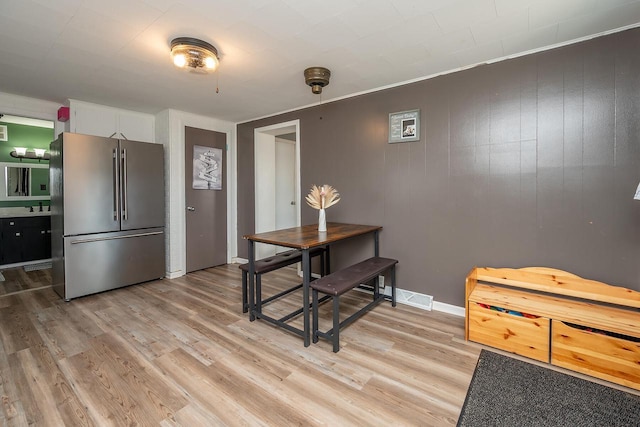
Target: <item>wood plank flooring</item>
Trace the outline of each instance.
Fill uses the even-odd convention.
[[[5,280],[0,281],[0,296],[8,295],[23,291],[36,289],[51,285],[51,268],[26,272],[22,266],[0,270]]]
[[[153,426],[261,426],[316,425],[349,426],[455,425],[481,348],[464,342],[463,318],[399,305],[395,308],[384,302],[341,332],[341,351],[334,355],[330,343],[323,340],[305,349],[301,338],[261,321],[250,322],[241,312],[240,271],[235,264],[196,272],[174,280],[161,280],[64,302],[49,288],[0,297],[0,421],[3,425],[100,426],[146,425]],[[291,268],[264,275],[263,284],[265,295],[281,290],[300,280]],[[285,300],[266,305],[265,311],[275,316],[296,306],[301,299],[299,291]],[[353,291],[342,303],[345,315],[368,302],[370,295]],[[320,307],[321,327],[327,330],[331,321],[330,303]]]

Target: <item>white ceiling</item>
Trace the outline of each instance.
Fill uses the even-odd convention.
[[[322,101],[326,101],[574,40],[640,23],[640,0],[323,0],[34,0],[0,0],[0,91],[63,103],[69,98],[152,113],[170,108],[238,122],[317,103],[321,100],[304,84],[303,69],[317,65],[327,67],[332,73],[330,85],[323,90]],[[216,46],[222,58],[218,75],[199,75],[174,68],[169,57],[169,42],[179,36],[202,38]]]

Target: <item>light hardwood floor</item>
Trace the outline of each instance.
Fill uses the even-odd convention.
[[[50,286],[51,282],[51,268],[31,271],[25,271],[23,267],[14,267],[16,268],[2,269],[0,271],[4,280],[0,281],[0,296],[8,295],[29,290],[41,288],[46,286]]]
[[[146,425],[177,426],[243,425],[418,426],[455,426],[481,347],[464,342],[463,318],[399,305],[395,308],[384,302],[341,332],[341,351],[335,355],[326,340],[306,348],[299,337],[261,321],[250,322],[240,309],[240,271],[235,264],[192,273],[175,280],[161,280],[64,302],[49,288],[0,297],[0,388],[2,425],[101,426]],[[265,295],[300,280],[290,268],[263,276]],[[273,314],[286,311],[300,301],[299,292],[286,301],[270,304],[264,309]],[[367,303],[369,295],[353,291],[343,304],[344,312]],[[320,313],[323,330],[330,324],[330,304],[324,304]]]

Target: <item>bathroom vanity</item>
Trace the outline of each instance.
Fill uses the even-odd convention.
[[[28,208],[19,208],[25,210],[23,216],[6,216],[5,209],[0,209],[0,265],[20,263],[51,258],[51,227],[50,212],[39,212],[36,206],[36,211],[31,213]],[[15,215],[15,213],[9,213],[9,215]]]
[[[25,263],[40,260],[46,260],[51,258],[51,218],[48,204],[50,199],[49,178],[49,163],[39,163],[15,162],[13,163],[0,163],[0,209],[0,266]],[[17,206],[19,204],[29,205],[36,204],[32,207]]]

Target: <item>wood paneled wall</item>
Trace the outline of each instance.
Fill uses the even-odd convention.
[[[294,119],[301,121],[302,195],[313,184],[332,184],[342,193],[342,201],[327,211],[328,220],[382,225],[381,254],[399,259],[398,287],[434,296],[437,301],[464,306],[463,279],[473,266],[511,267],[546,266],[566,270],[584,277],[640,290],[640,202],[632,199],[640,178],[640,28],[565,47],[475,68],[419,82],[238,125],[238,212],[239,256],[246,257],[247,246],[241,235],[253,232],[253,129]],[[419,142],[387,144],[388,113],[420,108],[423,133]],[[334,252],[335,266],[359,257],[360,242],[351,242]],[[317,221],[316,210],[302,206],[303,224]],[[291,90],[306,90],[293,83]],[[324,96],[331,96],[330,85]]]

